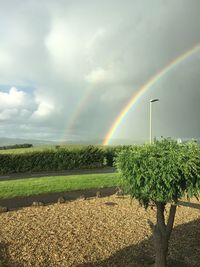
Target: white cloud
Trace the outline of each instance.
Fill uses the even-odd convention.
[[[1,92],[0,90],[0,120],[9,121],[17,121],[25,119],[26,120],[29,118],[32,113],[32,110],[34,110],[35,102],[33,98],[25,92],[21,90],[19,90],[15,87],[11,87],[9,91],[7,92]]]
[[[43,101],[41,101],[38,106],[37,110],[34,112],[32,116],[37,119],[38,118],[46,117],[51,115],[51,114],[54,110],[54,106],[51,104],[47,102]]]
[[[96,83],[104,81],[107,79],[107,73],[104,69],[100,68],[96,68],[98,69],[92,70],[87,76],[86,74],[85,80],[90,83]]]
[[[27,102],[28,98],[27,95],[25,92],[21,91],[14,87],[13,87],[11,88],[10,88],[9,92],[0,92],[0,110],[4,109],[13,108],[18,108],[29,105],[28,104]]]
[[[75,59],[74,58],[74,57],[79,50],[81,46],[79,42],[79,36],[70,27],[65,19],[55,19],[52,24],[51,29],[45,40],[45,44],[50,54],[53,58],[59,64],[63,63],[64,60],[65,65]]]
[[[37,88],[34,93],[34,98],[37,105],[37,107],[34,111],[31,117],[35,122],[38,121],[48,119],[48,117],[55,113],[59,112],[60,109],[55,110],[55,106],[53,98],[50,94],[48,95],[46,95],[44,89],[42,88]]]
[[[87,59],[86,56],[86,48],[85,44],[87,39],[87,33],[85,33],[85,29],[81,30],[82,25],[77,25],[72,21],[65,18],[53,18],[51,22],[51,27],[49,32],[45,38],[44,43],[48,53],[51,64],[52,69],[55,74],[59,77],[64,80],[71,80],[76,79],[81,80],[85,72],[86,66],[85,64]]]

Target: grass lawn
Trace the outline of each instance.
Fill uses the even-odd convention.
[[[36,195],[45,193],[62,192],[75,190],[95,188],[99,188],[117,186],[119,183],[119,174],[115,173],[110,173],[106,174],[86,174],[82,175],[60,176],[52,176],[39,178],[23,179],[8,181],[0,181],[0,198],[2,199],[11,198],[19,196],[23,197]]]

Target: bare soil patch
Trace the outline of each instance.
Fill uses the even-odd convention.
[[[146,211],[138,205],[137,201],[132,201],[127,197],[122,197],[112,196],[103,198],[95,198],[84,200],[78,200],[61,204],[37,207],[29,207],[18,210],[0,214],[0,255],[2,260],[6,266],[33,267],[55,267],[59,266],[72,267],[94,267],[98,266],[121,267],[132,266],[136,267],[149,266],[153,261],[153,251],[151,231],[147,222],[149,218],[155,222],[155,210],[150,208]],[[200,266],[200,210],[189,207],[181,206],[177,208],[177,214],[175,222],[175,227],[172,234],[169,253],[169,258],[172,266],[187,266],[196,267]],[[194,204],[199,204],[197,201],[193,200]]]

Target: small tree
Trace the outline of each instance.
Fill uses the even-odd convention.
[[[156,141],[153,145],[135,146],[124,150],[119,153],[116,161],[117,169],[121,174],[125,192],[128,193],[135,198],[147,209],[150,203],[152,203],[157,207],[157,217],[156,224],[150,223],[153,231],[155,251],[156,256],[155,261],[155,267],[166,267],[166,261],[170,236],[173,226],[176,210],[176,204],[179,199],[185,196],[189,199],[192,197],[198,198],[200,190],[200,146],[194,143],[178,144],[174,141],[167,139],[160,141]],[[168,220],[165,216],[164,211],[167,203],[171,203]]]

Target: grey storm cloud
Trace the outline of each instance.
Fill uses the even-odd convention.
[[[59,0],[53,1],[15,0],[17,1],[0,1],[0,85],[9,85],[23,91],[20,86],[34,88],[30,95],[26,95],[29,105],[24,108],[24,101],[20,106],[5,107],[0,113],[3,123],[0,127],[1,136],[13,134],[12,126],[17,136],[35,137],[42,136],[47,139],[61,140],[65,136],[82,140],[103,138],[122,109],[142,84],[168,63],[195,45],[200,42],[200,34],[199,30],[200,20],[199,12],[200,4],[199,0],[188,0],[167,1],[157,0],[95,1],[88,0],[82,1]],[[159,97],[161,101],[154,106],[154,135],[159,136],[188,137],[200,138],[200,125],[198,120],[200,112],[200,75],[200,52],[196,52],[166,75],[144,94],[129,112],[116,132],[114,138],[135,140],[148,138],[148,117],[149,99],[153,97]],[[17,123],[11,119],[13,113],[20,118]],[[77,115],[77,111],[81,105],[81,112]],[[90,97],[85,97],[89,91]],[[72,129],[68,128],[73,125]]]

